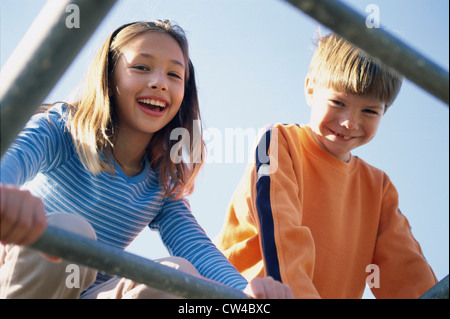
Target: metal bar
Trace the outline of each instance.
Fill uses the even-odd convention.
[[[46,232],[29,247],[55,256],[60,257],[72,262],[130,279],[149,286],[181,297],[197,299],[203,298],[208,299],[249,299],[247,295],[238,290],[196,277],[192,276],[114,247],[106,245],[48,225]],[[449,276],[447,276],[426,292],[418,299],[449,299]]]
[[[421,296],[419,299],[449,299],[449,276],[448,274],[445,278],[440,281]]]
[[[69,261],[103,271],[109,274],[116,275],[130,279],[136,282],[145,284],[153,288],[186,298],[209,299],[215,298],[220,299],[250,299],[247,295],[240,291],[217,283],[193,276],[160,264],[150,260],[102,243],[50,226],[49,225],[44,234],[33,244],[30,247],[54,256],[60,257]]]
[[[1,144],[1,156],[3,154],[35,111],[43,101],[82,48],[96,28],[117,0],[55,0],[48,1],[0,72]]]
[[[444,102],[449,105],[449,73],[438,65],[413,49],[381,28],[368,28],[366,25],[366,19],[356,11],[350,7],[336,0],[285,0],[325,26],[337,33],[355,45],[359,47],[388,66],[400,73],[419,86]]]

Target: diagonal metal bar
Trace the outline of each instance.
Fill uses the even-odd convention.
[[[368,28],[366,25],[366,19],[352,8],[341,2],[336,0],[285,0],[328,28],[339,34],[346,39],[366,52],[403,75],[417,85],[449,105],[449,73],[441,67],[386,31],[381,28]]]
[[[449,277],[448,274],[445,278],[440,281],[421,296],[419,299],[449,299]]]
[[[151,287],[182,297],[196,299],[250,299],[247,295],[240,291],[217,283],[196,277],[122,250],[51,226],[48,227],[44,234],[34,243],[29,247],[51,255],[59,257],[75,263],[133,280],[136,282],[145,284]]]
[[[29,119],[46,97],[87,41],[96,28],[117,0],[50,0],[45,5],[25,35],[0,72],[1,144],[1,156],[3,154]],[[78,28],[75,23],[77,18],[80,18]]]

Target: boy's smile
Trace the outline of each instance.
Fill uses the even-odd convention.
[[[367,143],[375,137],[380,121],[384,113],[384,102],[371,98],[354,94],[348,94],[331,89],[313,86],[307,78],[306,91],[305,91],[308,103],[312,107],[310,124],[309,125],[314,133],[314,139],[320,146],[334,156],[344,161],[348,161],[352,150]]]

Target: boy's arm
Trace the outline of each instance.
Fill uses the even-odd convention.
[[[375,249],[373,263],[379,267],[379,288],[375,287],[371,289],[376,298],[417,298],[423,294],[437,282],[436,278],[431,268],[425,259],[419,244],[412,235],[411,228],[406,217],[402,214],[398,208],[398,194],[395,188],[386,175],[385,190],[382,206],[377,242]]]
[[[298,146],[299,141],[292,138],[283,127],[275,127],[264,134],[256,150],[256,163],[247,170],[246,176],[234,196],[226,224],[221,235],[219,245],[226,255],[241,272],[253,272],[263,263],[265,272],[253,275],[270,276],[290,286],[294,293],[295,298],[320,298],[312,282],[315,256],[314,244],[310,230],[302,224],[302,202],[299,194],[302,186],[297,179],[298,173],[294,164],[295,159],[292,155],[295,151],[289,148]]]

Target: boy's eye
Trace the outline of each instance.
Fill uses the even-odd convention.
[[[344,103],[341,102],[337,100],[330,100],[331,103],[336,106],[344,106]]]
[[[378,115],[378,112],[375,111],[370,109],[365,109],[362,111],[369,114]]]

